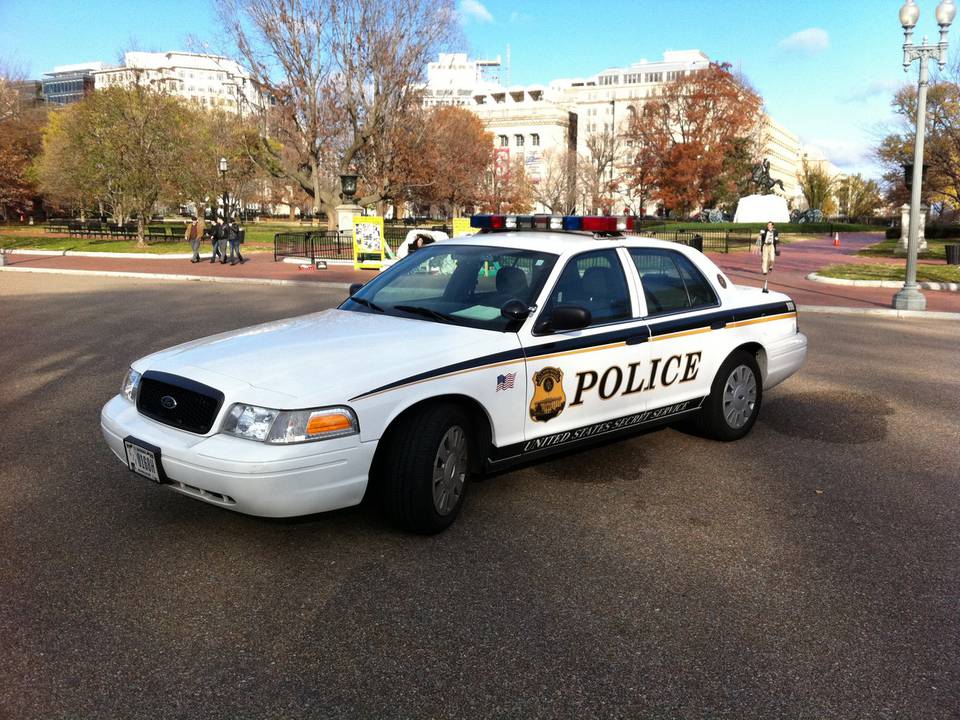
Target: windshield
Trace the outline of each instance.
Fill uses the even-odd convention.
[[[515,329],[516,322],[501,315],[501,309],[509,300],[518,300],[528,307],[534,303],[557,259],[557,255],[543,252],[473,245],[457,245],[442,243],[421,248],[379,275],[341,305],[340,309],[368,313],[380,313],[500,331]]]

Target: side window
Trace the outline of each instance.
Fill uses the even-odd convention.
[[[570,260],[562,272],[554,288],[547,306],[549,308],[559,304],[576,304],[591,311],[593,326],[631,317],[629,292],[618,254],[612,248],[581,254]]]
[[[717,300],[715,293],[703,276],[691,262],[680,254],[669,250],[634,248],[630,248],[630,254],[639,273],[650,316],[694,309],[715,304]]]
[[[678,253],[674,253],[673,256],[685,285],[692,309],[696,308],[718,304],[718,299],[714,290],[702,274],[688,258]]]

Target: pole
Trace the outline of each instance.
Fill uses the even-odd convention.
[[[905,282],[902,288],[893,298],[893,307],[897,309],[914,310],[924,310],[926,306],[926,299],[920,291],[916,280],[918,252],[922,173],[925,133],[928,80],[928,59],[926,54],[921,54],[917,104],[916,130],[908,240],[906,274]]]

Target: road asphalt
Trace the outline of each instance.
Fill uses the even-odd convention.
[[[208,262],[194,263],[187,259],[138,259],[61,256],[9,255],[6,261],[11,268],[50,270],[76,270],[121,273],[151,273],[228,281],[235,279],[347,284],[367,281],[375,276],[375,271],[354,270],[352,265],[329,265],[326,270],[303,269],[296,263],[274,262],[272,254],[248,254],[249,262],[234,266]],[[788,293],[800,306],[819,306],[876,309],[890,308],[895,289],[848,287],[819,283],[806,279],[809,274],[836,263],[895,263],[904,261],[858,257],[856,251],[883,238],[879,233],[852,233],[841,235],[840,248],[833,246],[833,237],[827,236],[785,244],[770,279],[770,288]],[[707,253],[737,284],[763,286],[759,257],[746,252]],[[960,293],[945,291],[924,291],[929,311],[960,313]]]
[[[116,461],[101,439],[97,416],[130,362],[143,354],[203,335],[331,306],[343,293],[331,288],[250,286],[5,273],[1,275],[0,414],[7,422],[0,453],[0,719],[79,718],[694,718],[945,719],[960,709],[960,535],[960,442],[956,424],[960,411],[957,322],[811,314],[800,317],[811,351],[802,372],[766,394],[759,422],[743,441],[721,445],[670,428],[573,454],[472,484],[464,511],[450,531],[428,539],[396,532],[369,506],[289,521],[270,521],[235,514],[148,484]],[[332,363],[316,372],[350,373]]]

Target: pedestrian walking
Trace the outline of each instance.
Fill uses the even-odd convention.
[[[768,222],[766,228],[760,231],[755,248],[755,252],[759,253],[761,257],[761,268],[764,278],[764,283],[762,292],[768,293],[768,273],[772,272],[776,256],[780,254],[779,245],[780,241],[779,236],[779,232],[775,227],[774,222]]]
[[[244,259],[240,253],[240,229],[234,216],[225,227],[225,233],[229,244],[230,264],[234,265],[238,262],[243,263]]]
[[[225,250],[225,246],[224,227],[222,219],[217,217],[211,233],[212,253],[210,262],[214,264],[219,256],[222,262],[226,263]]]
[[[193,254],[191,261],[193,263],[198,263],[200,259],[199,251],[202,238],[202,228],[200,227],[196,216],[191,216],[191,221],[187,226],[185,232],[184,239],[190,243]]]

